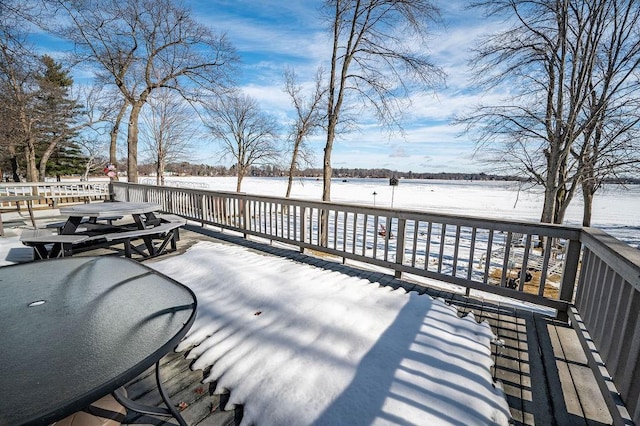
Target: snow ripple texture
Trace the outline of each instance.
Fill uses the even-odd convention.
[[[235,403],[244,405],[243,424],[278,425],[337,425],[430,424],[507,425],[511,416],[500,384],[493,382],[490,371],[492,364],[490,343],[494,337],[487,322],[478,323],[471,314],[459,319],[455,308],[431,297],[380,286],[365,280],[280,258],[258,254],[245,248],[210,242],[200,242],[186,253],[149,265],[192,288],[198,298],[197,320],[178,350],[188,350],[196,370],[212,366],[206,382],[216,382],[216,392],[230,391],[229,410]]]

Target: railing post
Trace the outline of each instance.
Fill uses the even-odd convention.
[[[304,206],[300,206],[299,210],[300,218],[300,241],[303,243],[307,242],[306,241],[306,230],[307,226],[306,213],[306,209]],[[300,252],[304,254],[304,249],[301,245],[300,248]]]
[[[249,209],[247,206],[247,200],[243,198],[238,199],[238,200],[240,204],[241,215],[242,221],[242,229],[246,230],[248,229],[249,219]],[[245,231],[244,236],[245,240],[248,236],[248,235]]]
[[[566,301],[571,303],[572,302],[575,285],[579,263],[580,255],[582,246],[579,240],[575,240],[571,239],[569,242],[565,256],[562,280],[560,287],[559,296],[560,300]]]
[[[398,219],[398,226],[396,244],[396,250],[395,263],[402,265],[404,260],[404,247],[405,237],[406,219]],[[395,270],[395,274],[394,274],[396,278],[401,278],[402,274],[402,270]],[[388,231],[391,232],[391,230]]]

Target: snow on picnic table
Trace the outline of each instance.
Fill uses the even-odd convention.
[[[487,322],[477,323],[472,314],[459,319],[455,308],[425,295],[382,287],[366,280],[298,263],[291,260],[261,255],[244,248],[211,242],[200,242],[183,255],[165,259],[148,265],[189,286],[198,296],[197,320],[178,350],[189,349],[196,370],[212,366],[206,382],[217,382],[216,392],[230,391],[229,410],[235,404],[244,404],[243,424],[279,425],[283,424],[310,425],[428,424],[505,425],[511,416],[501,386],[493,382],[490,369],[493,363],[489,344],[494,337]]]

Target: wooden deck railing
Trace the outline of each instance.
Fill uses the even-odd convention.
[[[584,228],[581,235],[583,250],[579,280],[575,302],[576,311],[571,319],[577,324],[583,325],[582,342],[593,368],[606,369],[602,374],[606,378],[608,374],[611,379],[600,383],[603,392],[611,392],[611,383],[615,383],[615,387],[625,405],[629,417],[640,426],[640,250],[635,249],[600,230],[589,228]],[[611,410],[621,410],[620,404],[616,404]],[[625,419],[625,409],[620,415]],[[598,352],[593,351],[594,346]]]
[[[32,202],[35,207],[46,205],[55,207],[58,203],[67,201],[71,202],[97,200],[98,199],[110,199],[110,189],[108,181],[100,182],[38,182],[16,183],[10,182],[4,183],[0,183],[0,196],[8,197],[15,196],[32,196],[39,197]]]
[[[115,200],[145,201],[161,203],[167,211],[199,222],[295,245],[303,249],[311,249],[392,269],[398,274],[407,273],[443,281],[471,289],[480,290],[550,307],[565,313],[573,298],[580,247],[580,228],[506,221],[354,205],[191,189],[114,183]]]
[[[120,183],[115,182],[112,189],[116,200],[158,202],[166,211],[198,222],[282,242],[392,269],[398,275],[406,273],[446,282],[471,290],[478,290],[557,309],[559,317],[571,316],[572,323],[581,334],[585,348],[594,368],[603,372],[600,385],[612,409],[616,424],[640,423],[640,252],[598,230],[534,223],[510,221],[364,206],[191,189]],[[594,347],[601,351],[602,359],[597,357]],[[620,396],[629,411],[619,404]],[[607,380],[607,369],[614,380]]]

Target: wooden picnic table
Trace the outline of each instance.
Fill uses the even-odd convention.
[[[135,223],[139,229],[144,229],[150,225],[154,226],[158,224],[154,213],[162,209],[161,204],[151,203],[111,202],[105,202],[101,203],[95,203],[69,206],[61,208],[59,213],[70,216],[61,231],[62,235],[75,233],[83,218],[88,217],[90,223],[95,223],[98,219],[106,217],[123,216],[132,216]]]
[[[170,243],[172,249],[176,249],[176,241],[179,237],[178,229],[186,223],[185,219],[175,216],[160,217],[155,215],[163,206],[153,203],[105,202],[70,206],[61,208],[60,212],[69,216],[65,222],[59,226],[59,235],[54,235],[52,231],[47,229],[40,229],[30,233],[23,232],[21,239],[23,243],[34,247],[37,257],[42,259],[47,258],[59,257],[71,254],[73,248],[79,249],[96,248],[100,245],[110,245],[123,243],[126,257],[131,257],[134,251],[145,258],[162,254]],[[109,219],[128,216],[133,217],[133,224],[109,224],[97,223],[102,219]],[[132,241],[143,239],[144,245],[135,246]],[[157,248],[153,240],[162,240]]]

